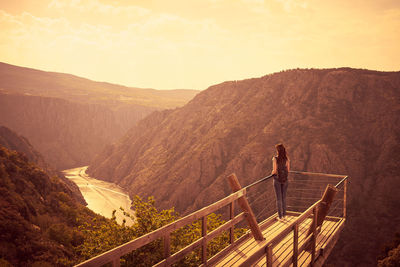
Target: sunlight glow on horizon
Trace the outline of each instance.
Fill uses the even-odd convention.
[[[105,81],[134,87],[164,89],[205,89],[211,85],[225,81],[257,77],[283,70],[297,68],[320,68],[343,67],[362,68],[385,71],[400,71],[400,1],[394,0],[375,1],[371,0],[338,1],[298,0],[172,0],[168,1],[158,0],[141,1],[137,0],[34,0],[8,1],[0,0],[0,62],[44,70],[68,73],[98,81]]]

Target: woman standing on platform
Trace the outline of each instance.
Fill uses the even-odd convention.
[[[274,177],[273,183],[276,196],[276,200],[278,212],[278,219],[279,221],[283,220],[286,215],[286,194],[288,186],[288,174],[290,170],[290,161],[286,153],[286,150],[283,144],[277,144],[275,147],[278,155],[272,158],[273,165],[273,169],[271,173]]]

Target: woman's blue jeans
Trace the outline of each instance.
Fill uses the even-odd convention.
[[[286,215],[286,194],[288,186],[288,182],[282,183],[279,182],[274,179],[273,182],[275,192],[276,196],[276,200],[279,218],[281,218]]]

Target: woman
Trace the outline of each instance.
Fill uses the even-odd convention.
[[[277,152],[277,156],[272,157],[273,169],[271,173],[274,177],[273,181],[276,197],[277,207],[278,211],[279,221],[283,220],[286,215],[286,193],[288,186],[288,174],[290,170],[290,161],[286,153],[285,147],[281,144],[277,144],[275,147]]]

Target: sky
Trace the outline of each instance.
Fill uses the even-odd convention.
[[[400,71],[400,0],[192,0],[0,0],[0,62],[44,70],[68,73],[98,81],[105,81],[134,87],[164,89],[205,89],[212,85],[226,81],[258,77],[271,73],[294,68],[320,68],[349,67],[388,71]]]

